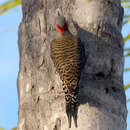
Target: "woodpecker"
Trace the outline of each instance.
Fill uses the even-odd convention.
[[[66,113],[68,118],[69,128],[71,128],[71,123],[72,117],[76,128],[77,126],[77,120],[78,104],[79,106],[78,99],[78,95],[79,89],[78,85],[80,77],[81,71],[81,58],[84,57],[84,53],[83,48],[80,41],[78,37],[71,34],[68,28],[67,23],[64,17],[62,16],[57,16],[56,19],[56,38],[52,41],[51,46],[51,57],[55,67],[56,67],[56,69],[59,74],[61,81],[62,79],[63,85],[63,89],[65,94],[66,106]]]

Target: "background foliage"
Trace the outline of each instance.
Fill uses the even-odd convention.
[[[6,0],[8,1],[0,5],[0,15],[2,15],[11,9],[21,4],[22,1],[20,0]],[[124,8],[124,13],[123,26],[127,25],[125,24],[130,24],[130,0],[121,0],[121,3]],[[130,38],[130,30],[124,38],[124,45],[125,43],[124,53],[125,61],[129,60],[130,56],[130,46],[127,44],[130,44],[129,42]],[[130,83],[126,84],[125,85],[124,87],[125,91],[130,88]],[[130,72],[130,66],[126,68],[124,68],[124,71],[125,73]],[[127,102],[130,102],[130,99],[127,99]],[[16,128],[12,128],[11,130],[16,130]],[[0,128],[0,130],[5,130],[2,128]]]

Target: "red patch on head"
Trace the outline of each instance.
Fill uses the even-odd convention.
[[[60,27],[58,24],[56,25],[58,30],[60,31],[63,36],[66,29],[66,22],[63,27]]]

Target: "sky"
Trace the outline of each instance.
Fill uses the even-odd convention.
[[[19,70],[19,61],[18,42],[18,27],[22,19],[22,15],[21,6],[19,6],[15,8],[0,16],[0,127],[6,128],[4,129],[6,130],[10,130],[14,127],[17,126],[18,116],[18,104],[17,87],[16,85],[18,72]],[[125,36],[129,33],[128,32],[130,33],[130,25],[126,24],[123,28],[122,32],[123,36]],[[126,72],[128,73],[124,73],[124,82],[125,84],[130,83],[130,72]],[[127,58],[125,61],[125,67],[130,67],[130,58]],[[130,89],[129,89],[126,91],[127,99],[130,98]],[[129,115],[127,121],[128,126],[128,130],[130,129],[130,117]],[[130,47],[130,42],[129,40],[125,46],[126,47]],[[130,108],[130,103],[127,103],[127,106],[129,110]],[[2,0],[1,2],[0,0],[0,4],[4,2],[6,0]]]
[[[17,89],[16,84],[19,67],[19,61],[18,44],[18,27],[22,17],[21,5],[11,10],[5,14],[0,16],[0,127],[2,127],[6,129],[4,130],[9,130],[17,125],[18,115],[18,102]]]

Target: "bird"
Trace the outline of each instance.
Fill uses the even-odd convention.
[[[60,15],[57,15],[55,21],[56,35],[54,39],[52,40],[50,49],[51,55],[51,57],[57,72],[58,72],[61,80],[62,80],[63,84],[62,84],[65,95],[66,107],[66,112],[68,119],[69,128],[71,128],[71,126],[72,118],[73,118],[76,129],[77,127],[77,119],[78,107],[79,103],[78,100],[79,86],[78,86],[80,78],[82,66],[83,66],[82,59],[84,56],[84,48],[78,36],[72,35],[73,34],[69,31],[67,22],[64,16]]]

